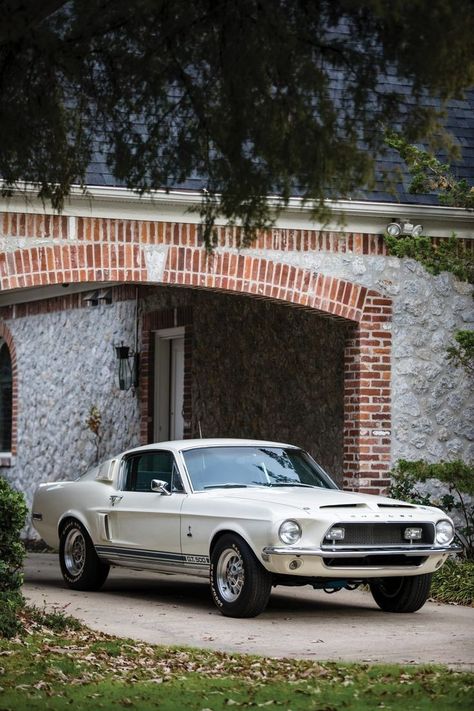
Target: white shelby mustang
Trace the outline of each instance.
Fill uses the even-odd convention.
[[[453,523],[441,510],[371,495],[341,491],[309,455],[293,445],[253,440],[212,439],[163,442],[133,449],[94,468],[76,480],[41,484],[36,492],[33,505],[34,526],[49,545],[59,549],[60,566],[67,585],[84,591],[102,587],[112,565],[169,573],[186,573],[209,578],[214,602],[224,615],[235,617],[255,617],[265,609],[273,585],[310,585],[330,592],[367,583],[378,606],[388,612],[414,612],[423,606],[429,594],[432,573],[441,567],[451,553],[455,552]]]

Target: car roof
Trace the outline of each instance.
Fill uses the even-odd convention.
[[[193,439],[158,442],[138,447],[127,451],[126,453],[160,449],[165,449],[177,452],[207,447],[250,446],[267,446],[299,449],[294,445],[285,443],[262,440],[231,438],[208,438],[206,439]]]

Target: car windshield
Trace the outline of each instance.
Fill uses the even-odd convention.
[[[269,446],[224,446],[222,447],[205,447],[183,451],[184,460],[195,491],[218,488],[263,487],[304,487],[337,488],[330,478],[314,460],[302,450]]]

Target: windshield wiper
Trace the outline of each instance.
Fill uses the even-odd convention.
[[[248,488],[248,484],[231,483],[227,483],[225,484],[207,485],[203,487],[204,489],[225,488]]]
[[[268,484],[268,486],[273,487],[285,487],[290,486],[295,487],[316,488],[318,488],[313,485],[311,485],[298,482],[293,482],[289,481],[284,483],[280,482],[276,483],[272,483]]]

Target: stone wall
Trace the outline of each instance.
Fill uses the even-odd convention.
[[[454,331],[474,328],[474,305],[471,285],[457,281],[451,274],[430,275],[417,261],[384,256],[321,254],[286,254],[265,252],[265,256],[276,259],[284,258],[286,262],[299,266],[310,267],[323,273],[359,283],[387,294],[393,299],[392,394],[392,461],[399,459],[425,459],[432,462],[459,458],[474,462],[474,410],[473,381],[462,368],[456,369],[446,361],[446,348],[452,344]],[[250,250],[252,254],[263,254],[257,250]]]
[[[95,458],[94,438],[85,424],[91,406],[96,405],[102,414],[104,437],[100,454],[104,458],[138,443],[139,419],[137,401],[131,391],[122,392],[116,387],[114,375],[116,362],[113,344],[122,341],[129,343],[134,341],[135,301],[121,301],[110,305],[51,312],[11,319],[7,322],[16,348],[19,395],[18,422],[18,451],[12,466],[0,468],[0,473],[25,493],[29,504],[36,486],[42,481],[74,478],[92,465]]]

